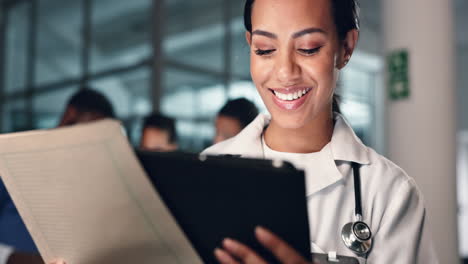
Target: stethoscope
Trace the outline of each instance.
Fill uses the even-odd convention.
[[[352,166],[354,178],[355,207],[355,216],[356,218],[354,222],[350,222],[343,226],[341,234],[342,239],[345,245],[352,251],[356,254],[362,256],[367,254],[370,250],[372,246],[372,233],[370,227],[363,221],[362,212],[362,208],[361,193],[359,164],[352,161]]]
[[[354,179],[355,209],[356,222],[351,222],[343,226],[341,234],[344,244],[352,251],[359,256],[363,256],[367,254],[370,250],[372,246],[372,233],[370,227],[363,221],[362,212],[361,190],[360,181],[360,172],[358,163],[352,162],[352,166]],[[265,157],[265,151],[264,147],[265,143],[262,135],[262,143],[263,157]],[[276,166],[275,164],[272,165]]]

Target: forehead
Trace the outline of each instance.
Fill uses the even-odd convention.
[[[218,115],[216,119],[216,125],[218,125],[220,129],[229,129],[236,128],[236,129],[241,126],[239,121],[236,119],[228,116],[222,115]]]
[[[324,28],[333,27],[333,22],[331,0],[255,0],[252,11],[252,29],[270,29],[272,30],[276,28],[281,29],[292,28],[317,27]]]
[[[167,131],[156,127],[153,127],[149,126],[151,127],[146,127],[143,132],[143,136],[148,137],[162,139],[166,140],[164,139],[168,138],[169,134]]]

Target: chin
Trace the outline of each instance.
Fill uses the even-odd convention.
[[[272,121],[274,121],[276,125],[284,129],[299,129],[305,126],[308,120],[307,116],[302,113],[291,114],[283,113],[279,113],[275,111],[271,113],[272,117]]]

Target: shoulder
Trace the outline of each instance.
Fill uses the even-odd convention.
[[[230,154],[234,154],[232,153],[228,153],[232,146],[232,144],[236,142],[236,138],[234,137],[232,138],[231,138],[211,146],[201,152],[202,155],[215,155]]]
[[[232,138],[219,143],[212,146],[203,151],[202,154],[209,155],[217,155],[224,154],[239,155],[245,157],[254,157],[258,158],[262,155],[262,151],[261,140],[263,131],[265,126],[269,123],[270,119],[268,115],[259,114],[249,125],[242,130],[239,134]]]
[[[406,218],[412,215],[423,213],[425,206],[424,198],[414,179],[407,174],[404,170],[393,162],[369,148],[369,152],[370,164],[361,167],[362,173],[362,183],[368,191],[366,199],[372,203],[372,209],[373,221],[380,223],[386,218],[392,219],[396,217]],[[419,212],[415,208],[421,208]],[[413,210],[408,210],[410,208]]]
[[[355,162],[361,164],[360,170],[363,185],[376,193],[380,194],[384,192],[383,188],[387,190],[395,190],[402,186],[415,187],[414,181],[408,176],[404,170],[388,159],[378,153],[373,149],[365,145],[357,136],[350,125],[343,116],[339,114],[335,114],[336,121],[331,142],[331,147],[335,161]]]
[[[385,186],[392,189],[396,188],[417,189],[414,179],[409,176],[403,169],[387,158],[380,154],[375,151],[374,149],[367,147],[368,149],[370,164],[363,166],[363,170],[367,171],[366,175],[367,180],[380,184],[384,183],[385,184],[380,186]]]
[[[377,153],[373,150],[369,149],[371,159],[371,163],[366,168],[370,174],[365,175],[367,183],[370,187],[371,191],[366,194],[367,208],[367,213],[368,221],[375,235],[374,246],[368,260],[369,263],[380,263],[388,261],[392,263],[435,263],[435,254],[432,246],[431,237],[427,223],[427,215],[425,202],[422,194],[413,178],[408,175],[404,170],[388,159]],[[392,254],[400,249],[404,240],[405,246],[414,249],[404,254]]]

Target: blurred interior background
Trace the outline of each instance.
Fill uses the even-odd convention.
[[[188,151],[199,151],[211,143],[214,134],[213,123],[214,116],[228,98],[245,97],[254,101],[262,111],[266,111],[250,79],[249,66],[249,49],[245,41],[245,31],[243,25],[243,1],[211,0],[192,1],[182,0],[166,0],[162,7],[155,7],[152,0],[76,0],[72,1],[50,0],[5,1],[2,14],[3,24],[3,66],[2,113],[1,132],[8,132],[28,129],[55,127],[68,97],[82,85],[87,85],[102,92],[111,99],[119,118],[123,120],[133,143],[139,140],[141,118],[156,108],[168,115],[176,118],[181,148]],[[379,55],[378,30],[378,17],[372,17],[375,12],[361,12],[369,15],[363,17],[363,45],[359,48],[349,66],[343,74],[339,93],[343,96],[342,108],[360,136],[365,142],[383,151],[382,139],[379,135],[382,89],[381,80],[382,59]],[[362,2],[362,8],[377,9],[378,1],[368,0]],[[164,19],[155,19],[153,15],[161,15]]]
[[[72,0],[3,0],[1,5],[0,56],[0,132],[8,132],[53,127],[57,125],[69,96],[82,86],[88,86],[102,92],[111,100],[133,143],[139,140],[142,117],[154,110],[158,110],[177,119],[177,126],[180,147],[185,151],[198,152],[210,144],[214,134],[213,119],[218,110],[228,99],[243,97],[253,100],[262,111],[266,111],[250,79],[249,68],[249,50],[245,40],[242,14],[244,1],[222,0]],[[350,64],[342,74],[339,90],[343,111],[361,139],[380,153],[385,154],[384,103],[384,58],[382,48],[380,0],[360,0],[362,25],[360,44]],[[468,128],[468,105],[464,102],[468,97],[468,74],[464,73],[468,67],[468,16],[468,0],[454,0],[454,19],[457,30],[458,108],[458,169],[459,221],[468,224]],[[468,229],[460,225],[460,250],[462,256],[468,257]]]

